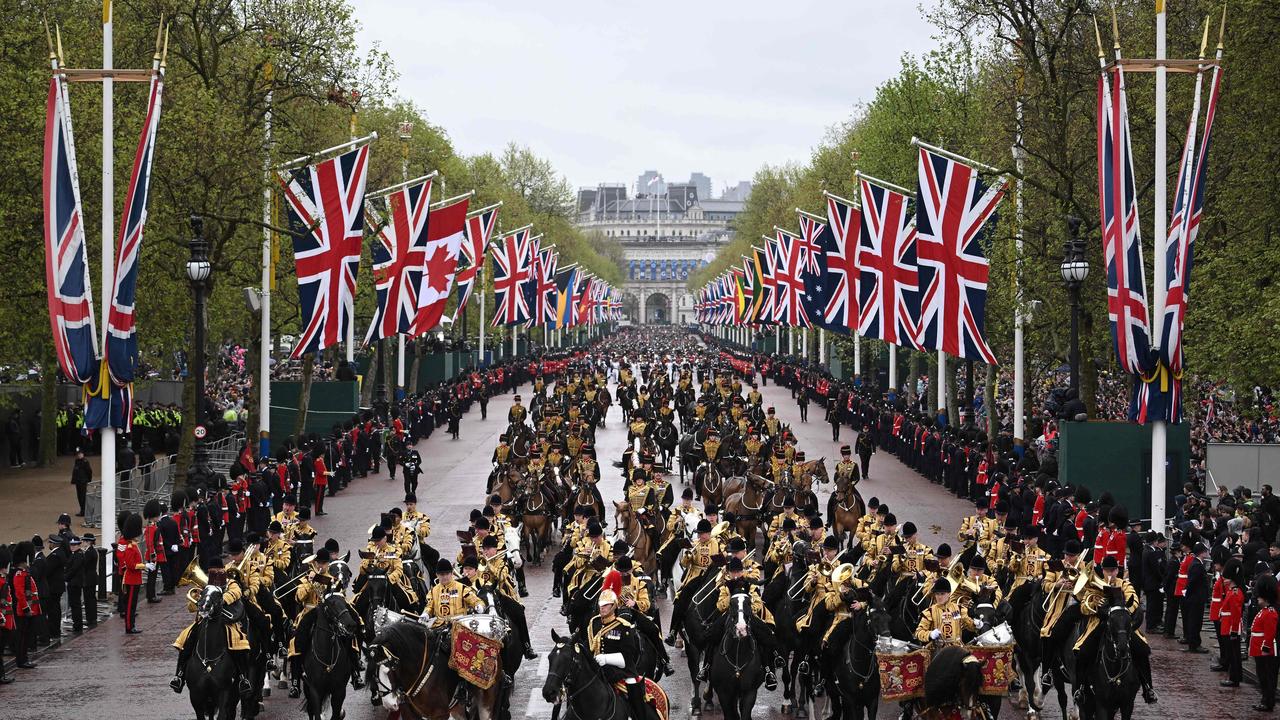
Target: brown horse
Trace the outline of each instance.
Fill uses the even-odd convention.
[[[748,475],[743,481],[744,486],[742,490],[726,495],[724,503],[724,510],[735,514],[737,528],[749,547],[754,547],[756,529],[761,519],[765,504],[765,498],[771,487],[767,479],[757,475]]]
[[[407,720],[463,720],[468,717],[466,704],[457,701],[455,695],[462,680],[448,665],[451,652],[449,634],[432,631],[415,622],[400,621],[389,624],[377,633],[374,643],[374,656],[378,661],[375,676],[380,689],[385,693],[383,704]],[[497,717],[499,702],[503,693],[508,691],[499,680],[486,691],[470,688],[479,719],[488,720]]]
[[[828,502],[828,518],[832,532],[846,545],[851,544],[859,521],[866,514],[866,506],[851,476],[837,477],[835,490]]]
[[[524,479],[520,484],[518,499],[522,512],[522,522],[521,526],[522,542],[532,563],[541,566],[543,551],[549,547],[555,507],[544,490],[539,479],[531,476]]]
[[[643,569],[646,575],[653,576],[657,567],[656,554],[652,535],[644,527],[637,512],[625,501],[613,501],[615,516],[615,534],[620,536],[632,549],[632,561]]]
[[[704,462],[695,474],[696,478],[696,491],[703,502],[718,505],[722,502],[724,495],[724,478],[717,463]]]

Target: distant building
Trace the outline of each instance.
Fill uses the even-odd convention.
[[[662,195],[666,190],[666,184],[657,170],[647,170],[639,176],[637,180],[636,191],[637,195],[645,196],[650,195]]]
[[[721,196],[722,201],[723,200],[745,203],[749,197],[752,189],[752,183],[749,181],[741,181],[735,186],[727,188]]]
[[[694,321],[693,296],[685,287],[689,274],[708,263],[733,236],[732,221],[744,210],[745,200],[711,198],[710,177],[695,172],[688,183],[665,183],[657,171],[647,171],[638,178],[637,197],[629,197],[625,185],[605,184],[578,190],[576,225],[587,232],[597,232],[620,243],[626,256],[624,293],[636,299],[639,315],[631,320],[641,323],[689,323]],[[749,193],[751,183],[740,183],[736,190],[744,195]],[[656,178],[652,188],[662,187],[662,192],[645,190],[649,182]]]

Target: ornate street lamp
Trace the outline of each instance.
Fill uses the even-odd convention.
[[[192,370],[194,374],[196,431],[192,463],[187,474],[188,483],[192,485],[208,485],[213,476],[204,439],[207,426],[204,414],[205,401],[206,343],[205,313],[206,291],[212,268],[208,256],[208,244],[203,235],[203,219],[199,216],[191,216],[190,220],[193,236],[189,242],[190,256],[186,266],[187,276],[192,288],[194,303],[194,341]]]
[[[1069,292],[1071,307],[1070,358],[1070,387],[1075,390],[1078,398],[1080,393],[1079,378],[1080,368],[1079,323],[1080,290],[1089,273],[1089,265],[1085,252],[1085,242],[1079,235],[1080,219],[1069,215],[1067,221],[1069,232],[1069,239],[1064,245],[1064,255],[1060,265],[1061,276]]]

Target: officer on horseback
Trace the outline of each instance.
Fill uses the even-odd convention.
[[[253,693],[250,677],[248,656],[250,648],[249,640],[242,625],[243,613],[237,612],[244,594],[238,575],[226,573],[224,563],[220,556],[211,559],[208,571],[208,586],[221,587],[221,604],[227,610],[219,609],[214,611],[233,616],[239,615],[239,619],[232,621],[225,615],[220,618],[213,614],[206,618],[199,618],[181,631],[172,646],[179,650],[175,675],[170,682],[170,687],[177,693],[181,693],[186,682],[186,667],[195,649],[194,644],[190,642],[192,634],[201,623],[205,624],[200,632],[209,632],[214,629],[209,626],[214,623],[222,623],[226,633],[226,648],[238,675],[238,691],[243,698]],[[188,612],[196,612],[199,608],[189,597]]]
[[[484,568],[479,577],[479,583],[484,586],[492,587],[495,591],[495,603],[501,609],[504,616],[509,619],[520,634],[523,644],[524,659],[533,660],[539,655],[533,651],[524,607],[518,600],[516,587],[512,580],[508,565],[509,561],[505,554],[499,554],[497,536],[487,535],[481,543],[481,554]]]
[[[612,570],[606,572],[601,589],[614,591],[622,607],[617,608],[618,614],[633,625],[640,634],[648,640],[658,657],[658,670],[660,674],[669,676],[674,674],[666,648],[662,641],[658,623],[660,619],[652,604],[647,584],[642,578],[633,572],[635,566],[630,556],[620,553]]]
[[[617,595],[611,590],[602,590],[597,599],[598,613],[590,619],[584,629],[586,643],[600,668],[603,676],[610,683],[624,683],[632,718],[648,718],[649,714],[645,698],[645,682],[636,669],[639,658],[639,645],[635,636],[634,626],[615,612],[618,600]]]
[[[328,572],[332,557],[328,549],[322,548],[303,561],[308,570],[295,591],[295,596],[302,609],[295,623],[296,630],[289,647],[290,682],[289,697],[296,698],[301,695],[301,681],[303,673],[303,660],[309,648],[316,621],[316,609],[328,593],[341,592],[336,578]],[[354,636],[350,646],[350,660],[352,668],[351,684],[356,690],[364,688],[362,658],[358,645],[358,636]],[[359,615],[353,612],[351,616],[360,621]]]
[[[672,625],[665,639],[667,645],[674,646],[678,635],[683,626],[684,619],[695,591],[710,579],[705,577],[712,564],[722,556],[722,549],[717,539],[712,537],[712,522],[705,518],[697,523],[696,530],[697,538],[687,552],[680,560],[685,573],[679,590],[673,603],[672,618]]]
[[[1086,584],[1078,596],[1080,611],[1085,621],[1085,625],[1078,640],[1073,648],[1076,658],[1076,675],[1078,683],[1084,678],[1095,661],[1098,650],[1101,620],[1099,614],[1105,607],[1116,606],[1124,607],[1133,617],[1139,612],[1140,602],[1137,593],[1127,579],[1119,575],[1119,561],[1113,556],[1103,558],[1100,582]],[[1129,645],[1134,668],[1141,684],[1144,701],[1149,704],[1158,702],[1153,688],[1150,661],[1150,647],[1140,629],[1139,623],[1133,622]]]
[[[723,614],[719,623],[710,628],[706,650],[713,651],[720,638],[734,620],[726,614],[730,606],[730,600],[733,595],[749,595],[752,611],[748,625],[761,650],[761,658],[765,671],[765,685],[768,690],[775,690],[777,686],[774,668],[781,665],[781,658],[777,655],[773,616],[763,603],[757,581],[748,575],[742,558],[735,556],[729,559],[718,581],[716,610]],[[703,664],[700,680],[705,680],[711,663],[713,652],[703,652]]]

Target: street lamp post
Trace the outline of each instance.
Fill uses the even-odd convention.
[[[205,308],[207,283],[211,273],[211,265],[208,256],[208,245],[203,236],[203,219],[199,216],[191,216],[190,221],[193,235],[189,243],[190,257],[185,268],[192,288],[194,303],[194,348],[192,368],[195,387],[195,408],[196,430],[192,463],[187,474],[189,485],[207,484],[212,477],[208,454],[203,436],[207,426],[204,409],[206,358],[205,347],[206,343]]]
[[[1070,295],[1071,311],[1070,351],[1070,386],[1079,398],[1080,391],[1079,380],[1080,368],[1079,323],[1080,290],[1089,273],[1089,266],[1085,251],[1084,240],[1079,236],[1080,218],[1068,217],[1067,221],[1070,237],[1064,245],[1064,255],[1060,265],[1060,273]]]

